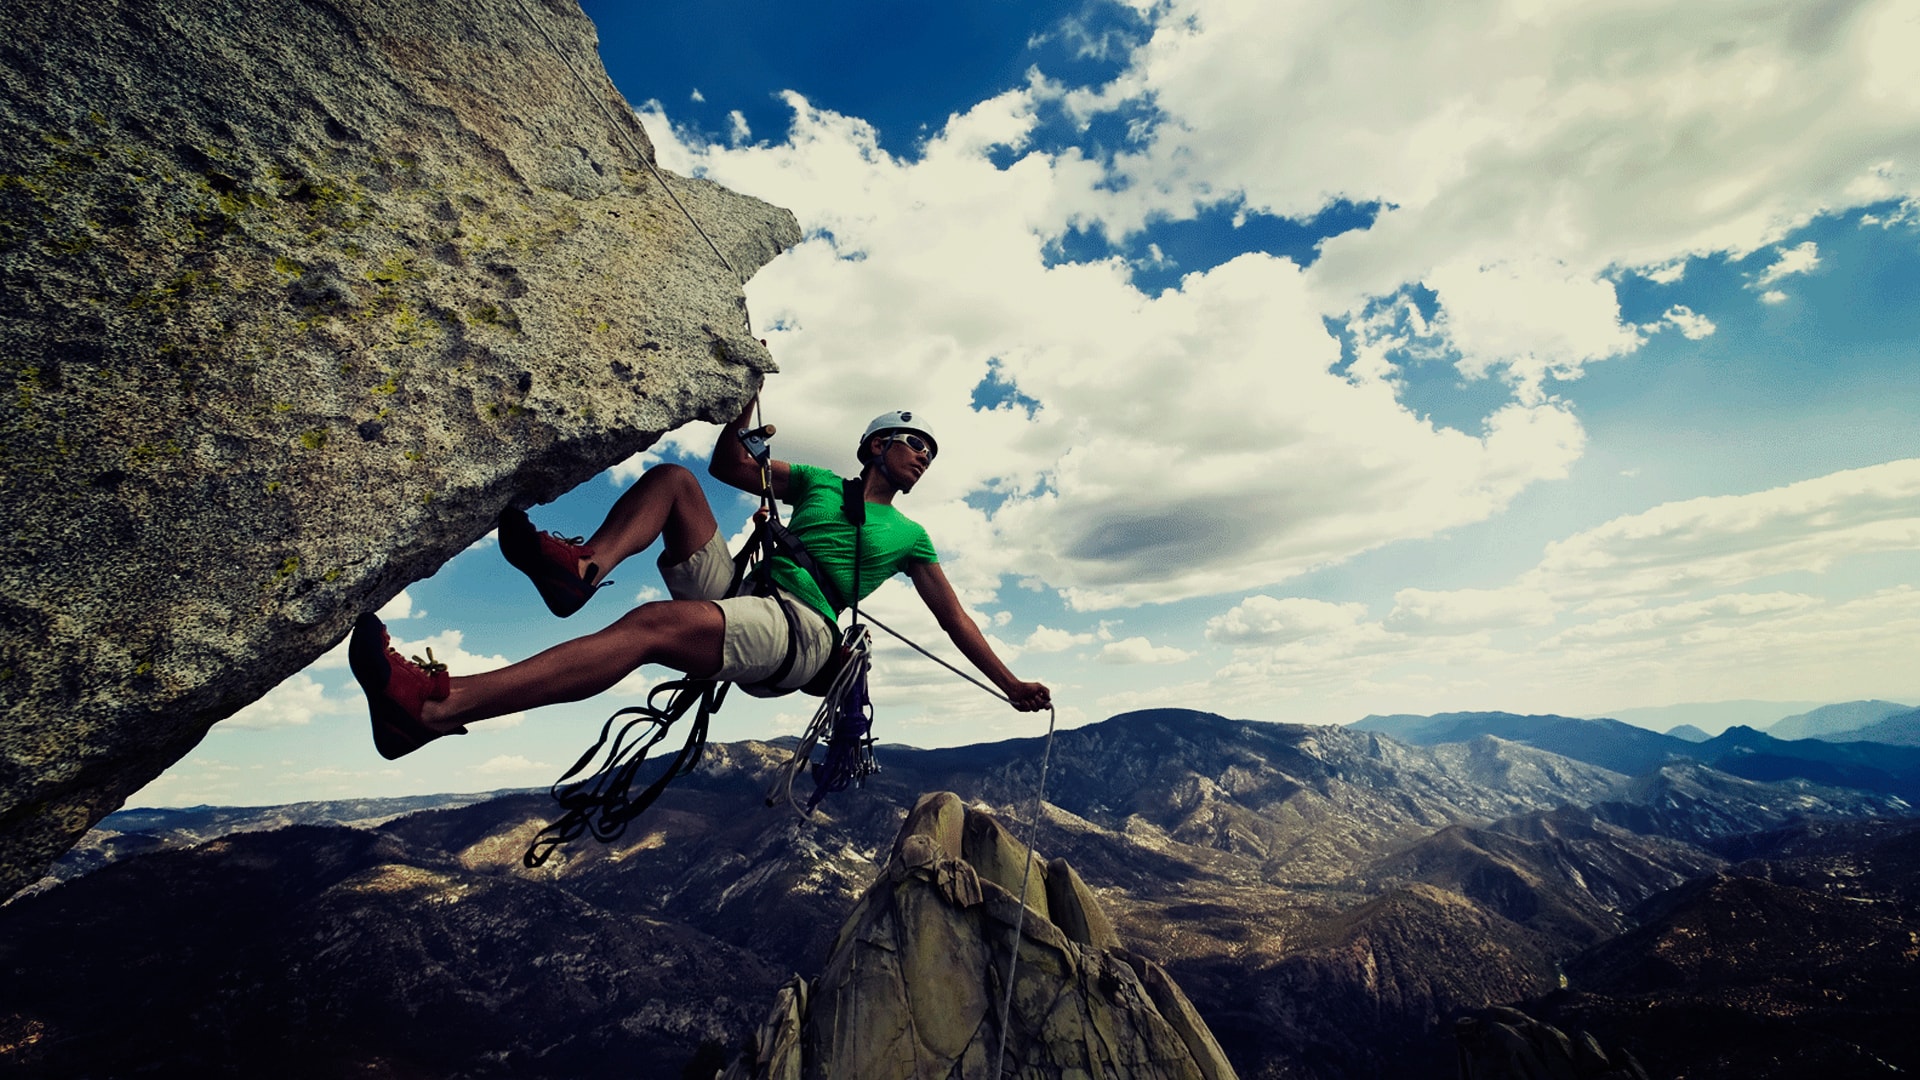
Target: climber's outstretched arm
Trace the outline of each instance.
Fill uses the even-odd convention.
[[[960,602],[939,563],[916,563],[910,565],[907,572],[921,598],[956,648],[1005,694],[1016,709],[1023,711],[1035,711],[1050,707],[1050,691],[1042,683],[1021,681],[1004,665]]]

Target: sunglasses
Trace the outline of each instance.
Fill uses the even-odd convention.
[[[893,435],[887,440],[889,445],[896,442],[905,443],[910,450],[927,455],[930,462],[936,455],[937,451],[933,444],[917,434],[906,432],[901,432]]]

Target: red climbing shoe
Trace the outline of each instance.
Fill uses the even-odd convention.
[[[368,698],[374,742],[379,753],[388,760],[397,759],[446,734],[466,734],[464,726],[444,733],[428,727],[420,720],[424,703],[448,698],[450,681],[446,666],[435,661],[429,648],[425,660],[407,660],[392,648],[384,624],[372,613],[363,614],[357,619],[349,647],[349,665]]]
[[[580,558],[592,559],[593,551],[580,537],[565,539],[551,533],[535,530],[524,511],[509,507],[501,512],[498,529],[501,551],[509,563],[529,577],[552,613],[564,619],[579,610],[598,589],[588,580],[598,572],[597,566],[589,563],[587,579],[581,576],[577,569]]]

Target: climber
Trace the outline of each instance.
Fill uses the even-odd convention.
[[[911,411],[882,414],[867,427],[856,452],[863,469],[856,482],[844,482],[827,469],[769,459],[765,471],[734,434],[750,425],[752,403],[720,434],[708,469],[713,478],[758,495],[767,476],[773,496],[793,506],[791,528],[830,580],[827,588],[786,558],[774,561],[775,596],[725,596],[732,581],[732,559],[696,477],[680,465],[655,465],[617,499],[598,530],[583,543],[536,530],[523,512],[510,508],[500,514],[499,541],[506,560],[529,576],[552,612],[565,618],[585,604],[622,560],[661,539],[660,571],[672,599],[642,604],[598,632],[564,642],[503,669],[454,677],[430,656],[408,660],[391,647],[384,625],[370,612],[358,618],[349,647],[350,666],[368,697],[376,749],[395,759],[442,735],[463,734],[468,723],[600,694],[644,663],[661,663],[700,678],[756,683],[788,666],[775,691],[803,686],[824,666],[836,642],[840,597],[856,602],[897,572],[905,572],[951,642],[1023,712],[1049,708],[1050,692],[1043,684],[1018,680],[1002,662],[958,601],[924,529],[893,507],[896,497],[911,491],[938,453],[936,440]],[[859,567],[855,569],[856,530],[843,513],[843,483],[863,496],[868,524],[858,533]]]

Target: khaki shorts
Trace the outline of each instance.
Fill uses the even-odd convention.
[[[792,612],[791,625],[799,630],[794,665],[777,689],[788,690],[803,686],[822,668],[835,646],[835,636],[820,614],[782,589],[774,597],[726,596],[733,575],[733,558],[717,531],[707,545],[679,564],[659,566],[669,594],[676,600],[710,600],[720,605],[725,623],[721,665],[713,678],[738,682],[743,692],[770,697],[770,691],[757,691],[753,686],[776,672],[786,657],[791,623],[781,604]]]

